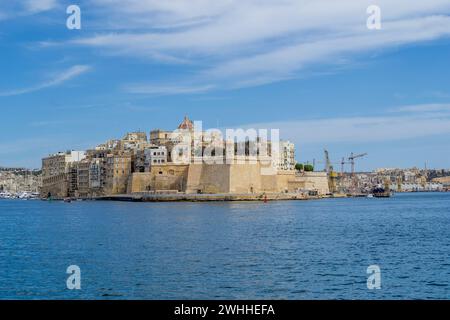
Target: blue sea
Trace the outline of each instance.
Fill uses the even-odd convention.
[[[411,193],[396,195],[390,199],[365,198],[267,202],[149,203],[87,201],[69,203],[40,201],[0,200],[0,299],[450,299],[450,193]],[[81,273],[81,290],[68,290],[66,268],[71,265],[79,266]],[[380,289],[367,289],[367,267],[376,264],[380,269]]]

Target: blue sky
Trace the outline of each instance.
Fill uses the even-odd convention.
[[[94,0],[88,1],[22,0],[0,4],[0,111],[1,117],[0,166],[39,167],[42,156],[66,149],[88,149],[110,138],[120,138],[129,130],[174,129],[186,113],[192,120],[202,120],[204,128],[254,127],[279,128],[281,137],[296,142],[298,161],[322,160],[324,147],[328,149],[334,162],[351,153],[368,152],[368,156],[357,163],[357,169],[370,170],[379,167],[421,167],[450,168],[450,0],[413,1],[399,0],[362,1],[358,0],[273,1],[195,0],[188,1],[136,0]],[[381,8],[382,30],[368,30],[366,7],[375,3]],[[72,3],[81,7],[81,30],[68,30],[66,9]]]

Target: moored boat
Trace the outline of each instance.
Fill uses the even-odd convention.
[[[379,187],[372,189],[372,193],[373,197],[382,198],[384,198],[391,197],[391,193],[390,191],[385,189],[386,188]]]

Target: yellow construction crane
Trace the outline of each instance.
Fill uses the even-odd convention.
[[[329,154],[327,150],[324,150],[325,160],[325,168],[328,175],[328,183],[330,192],[333,193],[337,192],[336,181],[337,177],[337,173],[335,172],[333,167],[329,158]]]

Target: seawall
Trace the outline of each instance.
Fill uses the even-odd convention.
[[[304,200],[325,198],[322,196],[313,196],[297,193],[283,193],[251,194],[185,194],[181,193],[167,194],[160,194],[138,193],[140,194],[122,195],[118,195],[104,196],[95,198],[93,199],[98,200],[144,202],[168,202],[183,201],[196,202],[219,201],[259,201],[288,200]]]

